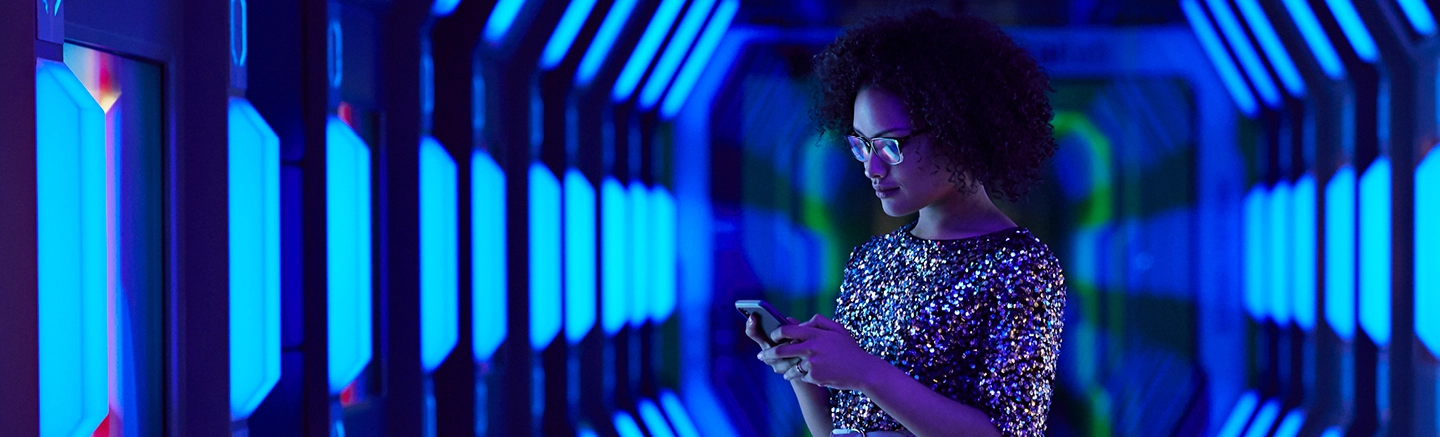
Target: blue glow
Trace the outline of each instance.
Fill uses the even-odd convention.
[[[1326,321],[1339,337],[1347,341],[1353,338],[1355,330],[1355,264],[1356,224],[1355,202],[1356,176],[1353,167],[1345,166],[1338,170],[1327,183],[1325,194],[1325,282],[1326,286],[1325,307]]]
[[[1268,435],[1271,428],[1280,413],[1280,406],[1277,400],[1272,399],[1268,401],[1258,410],[1244,437],[1264,437]]]
[[[547,43],[542,53],[541,62],[542,69],[547,70],[553,69],[561,62],[572,46],[580,30],[596,4],[596,0],[572,0],[567,7],[559,23]]]
[[[1234,407],[1220,430],[1216,435],[1218,437],[1239,437],[1258,403],[1258,395],[1253,391],[1245,391],[1238,399]]]
[[[1266,299],[1268,284],[1266,280],[1266,252],[1265,247],[1267,191],[1262,185],[1255,185],[1245,197],[1243,209],[1244,219],[1243,238],[1244,254],[1244,283],[1243,300],[1244,306],[1251,318],[1258,321],[1267,318]]]
[[[1257,0],[1237,0],[1237,5],[1264,52],[1270,61],[1285,88],[1293,97],[1300,98],[1304,96],[1305,92],[1303,79],[1273,27]]]
[[[640,100],[641,107],[647,110],[654,107],[660,99],[700,31],[715,4],[716,0],[695,0],[688,9],[657,63],[641,93]]]
[[[657,186],[651,189],[650,216],[653,221],[650,231],[654,240],[650,246],[654,251],[649,258],[654,268],[651,287],[652,320],[658,323],[665,321],[673,313],[676,306],[678,289],[677,238],[675,199],[665,187]]]
[[[230,5],[232,16],[229,21],[230,27],[230,51],[232,63],[237,66],[242,67],[246,65],[248,54],[248,8],[245,0],[231,0]]]
[[[246,419],[257,408],[279,380],[281,371],[280,270],[280,161],[278,136],[246,99],[232,98],[228,106],[228,178],[230,358],[230,396],[232,420]]]
[[[372,269],[371,246],[372,236],[371,219],[371,161],[369,148],[353,130],[336,116],[330,116],[327,122],[326,137],[327,295],[329,381],[332,394],[337,394],[361,373],[372,357]]]
[[[1321,437],[1343,437],[1343,432],[1341,428],[1333,426],[1326,429],[1321,435]]]
[[[637,408],[640,415],[641,419],[645,424],[645,428],[649,430],[652,437],[676,437],[673,431],[670,427],[660,409],[649,399],[642,399],[639,403]]]
[[[624,67],[616,83],[612,93],[613,100],[619,102],[628,99],[633,93],[646,70],[650,65],[686,0],[663,0]]]
[[[461,1],[462,0],[434,0],[431,10],[431,14],[436,17],[444,17],[450,15],[457,8]]]
[[[1198,4],[1196,0],[1181,0],[1181,6],[1204,51],[1211,60],[1224,84],[1242,113],[1251,118],[1257,113],[1258,109],[1255,98],[1250,92],[1233,61],[1225,49],[1223,44]]]
[[[602,328],[607,335],[612,335],[620,331],[628,319],[629,311],[630,289],[628,261],[630,240],[628,239],[629,225],[627,220],[629,203],[625,188],[613,177],[608,177],[602,181],[600,193],[601,200],[602,302]]]
[[[620,437],[645,437],[645,436],[638,424],[628,413],[622,411],[615,413],[613,420],[615,428]]]
[[[1374,161],[1360,178],[1360,213],[1358,229],[1360,233],[1359,306],[1360,327],[1380,346],[1388,345],[1391,334],[1391,167],[1388,158],[1382,156]]]
[[[565,331],[567,339],[572,344],[578,342],[594,328],[597,319],[596,296],[597,289],[596,194],[592,185],[578,170],[572,169],[566,172],[564,181],[565,223]]]
[[[1294,437],[1298,435],[1305,420],[1305,411],[1301,408],[1297,408],[1292,410],[1286,415],[1277,428],[1273,437]]]
[[[1336,80],[1343,78],[1345,74],[1344,68],[1334,47],[1329,40],[1310,6],[1306,0],[1283,0],[1284,5],[1300,31],[1304,40],[1321,68],[1329,78]]]
[[[674,84],[666,95],[661,108],[662,118],[671,119],[677,114],[690,94],[736,15],[739,5],[738,0],[724,0],[713,15],[677,77]]]
[[[1295,323],[1307,332],[1314,329],[1317,316],[1316,300],[1318,291],[1317,277],[1318,273],[1317,261],[1318,245],[1317,239],[1318,227],[1317,223],[1318,213],[1316,181],[1312,175],[1306,174],[1297,181],[1292,194],[1294,218],[1293,239],[1293,275],[1292,313]]]
[[[459,327],[458,301],[459,293],[458,175],[455,161],[440,143],[430,136],[424,136],[420,145],[420,182],[419,186],[420,214],[420,254],[421,342],[422,366],[425,372],[432,372],[449,356],[458,343]]]
[[[649,190],[643,183],[632,180],[627,188],[629,204],[628,218],[630,245],[629,259],[630,277],[629,320],[632,326],[638,327],[648,319],[651,313],[650,302],[654,299],[653,280],[650,269],[654,260],[653,255],[654,247],[650,237],[654,230],[649,222],[652,218],[649,202]]]
[[[1378,58],[1378,50],[1375,43],[1358,14],[1350,0],[1326,0],[1326,3],[1339,24],[1342,31],[1360,59],[1368,63],[1374,63]]]
[[[609,53],[624,26],[637,4],[639,0],[616,0],[604,19],[590,46],[586,51],[577,70],[576,84],[581,86],[588,85],[598,72]]]
[[[1436,30],[1436,23],[1434,17],[1428,7],[1423,0],[1398,0],[1399,5],[1416,32],[1422,35],[1429,36],[1435,34]]]
[[[1280,100],[1280,94],[1271,79],[1263,62],[1249,41],[1243,27],[1240,24],[1233,11],[1224,0],[1205,0],[1220,27],[1221,32],[1234,52],[1254,88],[1267,105],[1273,108],[1279,106]]]
[[[1436,309],[1440,307],[1440,270],[1434,267],[1440,265],[1440,229],[1430,224],[1440,223],[1440,152],[1432,151],[1417,167],[1415,178],[1415,251],[1415,323],[1416,335],[1434,357],[1440,357],[1440,315]]]
[[[471,189],[472,203],[472,319],[474,357],[476,361],[489,361],[507,335],[507,304],[508,270],[506,253],[507,249],[505,179],[503,171],[488,153],[476,148],[472,153],[471,163],[472,169]]]
[[[1292,218],[1291,189],[1287,182],[1279,182],[1272,188],[1268,200],[1266,219],[1269,227],[1266,233],[1267,240],[1265,247],[1268,257],[1266,278],[1268,279],[1267,296],[1267,310],[1277,324],[1283,326],[1291,321],[1291,305],[1290,298],[1293,292],[1290,282],[1293,278],[1292,267],[1292,239],[1293,225]]]
[[[66,65],[40,59],[36,69],[36,183],[39,398],[40,435],[89,435],[108,414],[108,282],[106,125],[104,112]]]
[[[498,0],[491,12],[484,29],[484,37],[487,43],[494,45],[499,43],[513,25],[518,15],[525,3],[525,0]]]
[[[530,276],[530,339],[532,348],[538,350],[547,346],[559,335],[562,323],[561,268],[561,188],[558,180],[552,172],[541,163],[533,162],[529,172]]]
[[[660,404],[674,426],[674,430],[678,437],[700,437],[700,433],[694,423],[691,419],[687,410],[678,397],[672,392],[667,390],[661,392],[659,398]]]

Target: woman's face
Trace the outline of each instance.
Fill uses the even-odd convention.
[[[879,153],[872,153],[862,166],[886,214],[895,217],[908,215],[934,204],[960,197],[960,193],[950,179],[951,173],[945,168],[943,158],[931,154],[932,137],[925,133],[900,141],[900,151],[903,158],[899,164],[888,164]],[[924,126],[914,126],[900,97],[882,89],[867,87],[861,89],[854,104],[853,125],[856,134],[866,138],[899,138],[912,134]]]

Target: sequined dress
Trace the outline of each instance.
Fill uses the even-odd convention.
[[[1026,229],[1014,228],[960,240],[926,240],[911,235],[912,223],[888,234],[875,237],[853,251],[846,268],[836,308],[836,321],[848,328],[865,351],[884,359],[942,395],[983,411],[1005,436],[1041,436],[1045,428],[1063,326],[1062,317],[1066,291],[1061,269],[1052,252]],[[904,429],[861,392],[832,389],[829,395],[834,428],[870,431]]]

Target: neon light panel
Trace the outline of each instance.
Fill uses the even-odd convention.
[[[640,414],[641,420],[646,424],[645,428],[649,430],[652,437],[675,437],[664,416],[656,405],[648,399],[643,399],[639,402],[637,410]]]
[[[566,9],[557,27],[544,48],[541,59],[541,69],[549,70],[555,68],[569,51],[584,23],[595,6],[596,0],[572,0]]]
[[[1360,59],[1368,63],[1374,63],[1378,58],[1378,50],[1374,41],[1368,32],[1353,5],[1349,0],[1326,0],[1327,5],[1339,24],[1342,31]]]
[[[1266,277],[1268,281],[1267,294],[1268,312],[1277,324],[1283,325],[1291,321],[1291,305],[1290,298],[1293,291],[1290,282],[1293,278],[1292,267],[1292,234],[1294,225],[1292,216],[1291,191],[1288,183],[1280,182],[1273,187],[1269,195],[1266,219],[1268,223],[1266,251],[1268,258]]]
[[[590,46],[585,53],[578,68],[576,78],[576,85],[587,86],[597,73],[605,60],[624,26],[637,4],[639,0],[616,0],[610,10],[606,15]]]
[[[1353,339],[1355,328],[1355,280],[1356,224],[1355,201],[1356,177],[1353,167],[1347,166],[1337,171],[1327,183],[1325,214],[1325,281],[1326,285],[1325,314],[1327,322],[1340,338],[1347,340]]]
[[[1266,253],[1265,246],[1267,191],[1262,185],[1255,185],[1245,197],[1244,202],[1244,270],[1245,286],[1243,294],[1244,305],[1251,318],[1258,321],[1268,317],[1266,299],[1268,284],[1266,280]]]
[[[629,313],[630,287],[628,262],[630,242],[628,236],[629,232],[628,211],[629,202],[625,188],[614,177],[608,177],[601,182],[602,282],[602,328],[607,335],[618,333],[628,319]]]
[[[326,134],[327,278],[329,381],[332,394],[337,394],[362,373],[372,356],[372,291],[370,150],[360,137],[339,118],[332,116],[328,118]]]
[[[567,340],[572,343],[579,342],[595,326],[597,317],[596,308],[597,279],[596,256],[597,245],[596,240],[596,191],[582,173],[574,169],[569,169],[564,178],[565,226],[565,308],[566,315],[565,330]]]
[[[499,42],[513,25],[518,15],[525,3],[525,0],[499,0],[494,7],[484,29],[484,37],[487,43],[494,45]]]
[[[1361,177],[1359,182],[1360,194],[1360,212],[1358,229],[1360,233],[1359,308],[1360,325],[1378,345],[1388,345],[1390,338],[1391,326],[1391,166],[1388,158],[1382,156],[1374,161]]]
[[[674,393],[667,390],[661,392],[659,400],[662,407],[674,426],[675,433],[680,437],[700,437],[700,433],[694,423],[691,419],[685,407]]]
[[[1212,62],[1221,78],[1223,83],[1242,113],[1253,118],[1258,109],[1255,99],[1246,85],[1238,69],[1226,51],[1218,35],[1199,6],[1198,0],[1181,0],[1182,9],[1201,44],[1203,49]]]
[[[433,372],[446,359],[457,345],[459,332],[458,295],[459,290],[458,227],[458,179],[455,161],[440,143],[432,137],[422,137],[419,151],[420,179],[419,184],[420,216],[420,256],[421,344],[422,368],[427,372]]]
[[[667,119],[673,118],[679,111],[690,94],[729,27],[738,9],[738,0],[724,0],[712,16],[705,29],[667,94],[662,104],[661,111],[662,118]]]
[[[639,181],[631,181],[628,189],[629,211],[628,216],[630,247],[629,257],[630,277],[629,320],[632,326],[639,327],[651,314],[650,302],[653,298],[653,281],[650,270],[654,248],[650,239],[650,233],[654,231],[650,226],[651,213],[648,188]]]
[[[622,437],[643,437],[645,436],[638,424],[628,413],[622,411],[616,413],[613,418],[613,423],[618,434]]]
[[[36,130],[37,241],[39,400],[40,432],[42,436],[89,435],[108,413],[108,283],[106,147],[106,128],[104,112],[66,65],[42,59],[36,65]]]
[[[1280,95],[1270,78],[1264,64],[1249,41],[1243,29],[1233,11],[1224,0],[1205,0],[1220,27],[1221,32],[1238,59],[1244,71],[1257,92],[1268,106],[1275,107],[1280,104]]]
[[[1336,80],[1343,78],[1345,74],[1344,68],[1334,47],[1326,35],[1316,16],[1306,0],[1282,0],[1289,14],[1299,29],[1308,47],[1327,76]]]
[[[1317,221],[1317,189],[1314,177],[1307,173],[1296,182],[1293,193],[1293,249],[1292,312],[1293,320],[1303,329],[1308,331],[1314,328],[1317,316],[1316,298],[1318,290],[1317,277],[1318,272],[1317,261],[1318,246],[1317,239],[1318,228]]]
[[[1421,35],[1429,36],[1436,34],[1436,23],[1433,15],[1423,0],[1398,0],[1399,5],[1414,29]]]
[[[538,350],[548,346],[560,333],[562,321],[561,282],[561,194],[559,182],[553,173],[541,163],[535,161],[529,169],[530,267],[530,337],[532,349]]]
[[[1253,391],[1245,391],[1238,399],[1233,409],[1220,430],[1216,435],[1218,437],[1238,437],[1244,429],[1245,425],[1258,404],[1258,395]]]
[[[507,335],[507,239],[505,213],[505,178],[502,170],[489,154],[477,148],[472,154],[471,164],[472,168],[471,190],[472,202],[472,319],[474,357],[476,361],[488,361],[498,349]]]
[[[652,72],[642,91],[640,99],[641,107],[646,109],[653,108],[659,100],[701,29],[714,6],[716,0],[695,0],[688,9],[683,19],[679,25]]]
[[[1304,410],[1300,408],[1296,408],[1287,414],[1278,426],[1273,437],[1294,437],[1298,435],[1305,420],[1305,414]]]
[[[280,270],[280,162],[278,137],[249,102],[243,99],[232,98],[229,103],[228,190],[229,194],[230,342],[231,413],[234,420],[246,418],[257,408],[279,380],[281,371]]]
[[[658,323],[665,321],[674,311],[677,300],[677,268],[677,239],[675,199],[668,190],[661,186],[657,186],[651,189],[650,211],[653,222],[650,231],[654,240],[651,246],[654,251],[649,259],[654,265],[653,280],[651,286],[652,294],[649,299],[652,304],[651,319]]]
[[[665,37],[678,15],[686,0],[662,0],[661,4],[654,15],[618,78],[612,94],[613,100],[617,102],[626,100],[630,97],[639,83],[645,71],[649,66]]]
[[[1274,67],[1283,85],[1291,95],[1299,98],[1304,96],[1305,92],[1304,83],[1300,74],[1266,15],[1257,0],[1237,0],[1237,5],[1264,52],[1270,61],[1270,65]]]
[[[1267,435],[1278,416],[1280,411],[1280,406],[1277,400],[1272,399],[1264,404],[1256,414],[1247,432],[1244,437],[1264,437]]]

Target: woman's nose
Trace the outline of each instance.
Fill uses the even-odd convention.
[[[871,153],[869,157],[863,162],[863,167],[866,177],[872,180],[876,180],[883,179],[888,173],[890,166],[882,161],[878,153]]]

